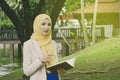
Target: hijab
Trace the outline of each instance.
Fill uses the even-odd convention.
[[[46,64],[47,67],[52,65],[56,63],[56,58],[57,54],[55,45],[51,37],[51,29],[47,35],[43,35],[40,30],[40,26],[45,19],[49,19],[52,24],[51,19],[48,15],[44,14],[41,14],[37,16],[34,21],[33,26],[33,32],[31,36],[31,39],[33,39],[37,41],[39,45],[42,50],[44,55],[51,54],[53,54],[53,57],[51,61],[47,63]]]

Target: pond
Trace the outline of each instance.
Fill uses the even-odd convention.
[[[9,45],[8,44],[2,45],[4,44],[0,44],[0,77],[5,76],[3,75],[9,74],[17,69],[21,68],[22,66],[22,60],[18,58],[18,54],[17,45],[15,45],[14,52],[15,52],[14,55],[14,61],[12,64],[10,61],[10,52],[9,54],[10,50]]]
[[[10,45],[8,44],[0,44],[0,77],[5,75],[8,74],[9,74],[17,69],[22,68],[22,59],[19,59],[18,56],[18,44],[15,44],[14,47],[14,60],[15,61],[11,62],[10,57]],[[63,56],[61,54],[61,49],[62,49],[60,44],[58,45],[57,43],[57,51],[59,54],[58,53],[59,57]]]
[[[15,70],[20,68],[19,64],[20,65],[21,64],[15,63],[10,63],[12,64],[1,65],[0,68],[0,77],[5,76],[3,75],[9,74]]]

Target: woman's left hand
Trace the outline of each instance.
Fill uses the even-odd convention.
[[[63,75],[67,72],[63,69],[58,69],[57,71],[59,75]]]

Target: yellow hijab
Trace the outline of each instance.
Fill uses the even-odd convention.
[[[53,54],[54,55],[51,61],[47,63],[46,64],[47,67],[52,65],[56,63],[56,59],[57,55],[55,44],[53,42],[51,38],[51,30],[48,35],[45,35],[41,34],[40,29],[40,25],[42,24],[43,20],[47,19],[46,18],[50,20],[51,23],[51,19],[48,15],[44,14],[41,14],[37,16],[34,21],[33,26],[33,33],[31,37],[31,39],[33,39],[37,41],[40,47],[45,55],[49,54]]]

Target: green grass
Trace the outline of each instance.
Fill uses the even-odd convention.
[[[72,57],[76,57],[77,58],[75,66],[76,67],[70,70],[65,74],[64,75],[62,78],[64,78],[64,80],[74,80],[72,79],[77,80],[119,80],[120,78],[120,63],[119,65],[120,59],[120,39],[118,38],[113,38],[106,40],[97,44],[93,46],[91,46],[82,51],[80,51],[70,56],[68,58]],[[66,60],[67,58],[67,57],[65,58]]]
[[[91,46],[83,50],[72,54],[72,55],[62,58],[60,59],[63,60],[68,59],[73,57],[77,57],[76,58],[75,68],[72,69],[67,71],[64,75],[61,76],[62,80],[120,80],[120,38],[111,38],[96,44],[96,45]],[[19,70],[18,70],[12,73],[0,78],[0,80],[20,80],[22,79],[22,75],[23,73],[21,69]]]
[[[2,77],[0,77],[0,80],[22,80],[22,77],[23,73],[22,69],[18,69],[20,70],[17,70],[13,72],[12,73]]]

